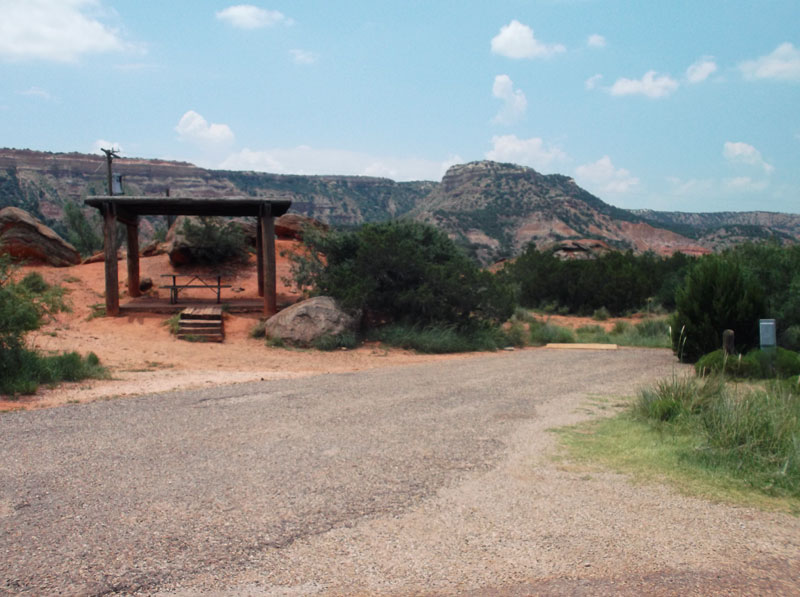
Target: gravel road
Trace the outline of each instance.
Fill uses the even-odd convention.
[[[185,595],[452,594],[487,595],[568,594],[748,594],[751,588],[778,594],[799,594],[800,526],[796,518],[719,505],[680,496],[661,486],[634,486],[620,474],[577,471],[552,461],[553,435],[546,429],[592,417],[591,397],[630,395],[638,386],[677,370],[668,350],[570,351],[529,350],[427,364],[233,386],[0,415],[0,594],[62,595]]]

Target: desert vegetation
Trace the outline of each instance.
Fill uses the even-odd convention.
[[[311,230],[304,238],[306,252],[293,255],[293,274],[296,284],[308,294],[333,296],[344,309],[361,313],[365,333],[386,343],[431,352],[492,349],[505,344],[499,326],[512,315],[515,300],[512,287],[502,278],[479,268],[441,230],[410,220],[365,225],[353,230],[324,232]]]
[[[74,381],[88,377],[101,377],[106,375],[96,355],[90,353],[85,358],[74,352],[54,355],[44,355],[27,347],[24,336],[29,332],[38,329],[44,320],[57,312],[68,308],[62,288],[47,284],[40,274],[33,272],[17,281],[14,276],[16,271],[7,256],[0,254],[0,394],[14,395],[35,392],[40,384],[49,384],[64,381]]]

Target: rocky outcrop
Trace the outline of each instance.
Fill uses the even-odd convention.
[[[309,346],[316,340],[325,336],[335,336],[347,332],[355,331],[357,324],[357,320],[339,308],[334,299],[330,297],[315,297],[295,304],[283,310],[266,321],[265,329],[268,338],[279,339],[294,345]]]
[[[178,216],[169,229],[166,238],[166,251],[172,265],[177,266],[189,264],[193,261],[192,249],[184,233],[184,226],[187,219],[200,220],[195,216]]]
[[[40,263],[61,267],[79,264],[81,260],[79,252],[50,228],[23,210],[15,207],[6,207],[0,211],[0,251],[9,254],[16,260]]]
[[[295,213],[288,213],[278,217],[275,221],[275,233],[277,237],[301,241],[305,230],[309,228],[315,228],[327,230],[328,226],[313,218]]]

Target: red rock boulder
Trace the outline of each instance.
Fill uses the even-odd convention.
[[[327,225],[312,218],[294,213],[287,213],[275,219],[275,233],[277,237],[287,239],[302,240],[304,230],[308,228],[328,229]]]
[[[42,263],[58,267],[76,265],[81,262],[81,257],[78,251],[51,229],[25,211],[15,207],[6,207],[0,211],[0,252],[11,255],[13,259],[27,262]]]

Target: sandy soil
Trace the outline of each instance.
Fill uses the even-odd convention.
[[[111,373],[110,380],[86,380],[50,388],[43,387],[34,395],[12,399],[0,396],[0,411],[48,407],[120,396],[130,396],[223,384],[294,377],[324,373],[352,371],[458,357],[417,355],[407,351],[385,349],[376,345],[366,345],[355,350],[325,352],[269,348],[262,339],[249,338],[249,331],[259,322],[260,314],[225,314],[225,343],[196,343],[179,340],[170,334],[165,324],[169,315],[145,313],[119,317],[92,317],[93,306],[104,306],[104,264],[100,262],[65,268],[30,266],[21,268],[20,275],[37,270],[50,284],[58,284],[66,289],[71,312],[63,313],[27,337],[29,344],[45,352],[77,351],[82,354],[94,352]],[[258,296],[255,263],[249,265],[230,272],[225,281],[234,287],[223,292],[223,302],[226,295],[245,298]],[[290,274],[288,258],[283,254],[297,247],[293,241],[279,240],[277,265],[279,305],[296,301],[300,297],[281,280]],[[150,277],[156,286],[161,284],[161,275],[174,271],[166,255],[141,258],[141,278]],[[120,261],[120,297],[123,304],[129,299],[126,292],[125,261]],[[204,290],[192,290],[180,294],[189,298],[207,298],[213,303],[213,294]],[[168,297],[167,290],[151,290],[153,296]]]

